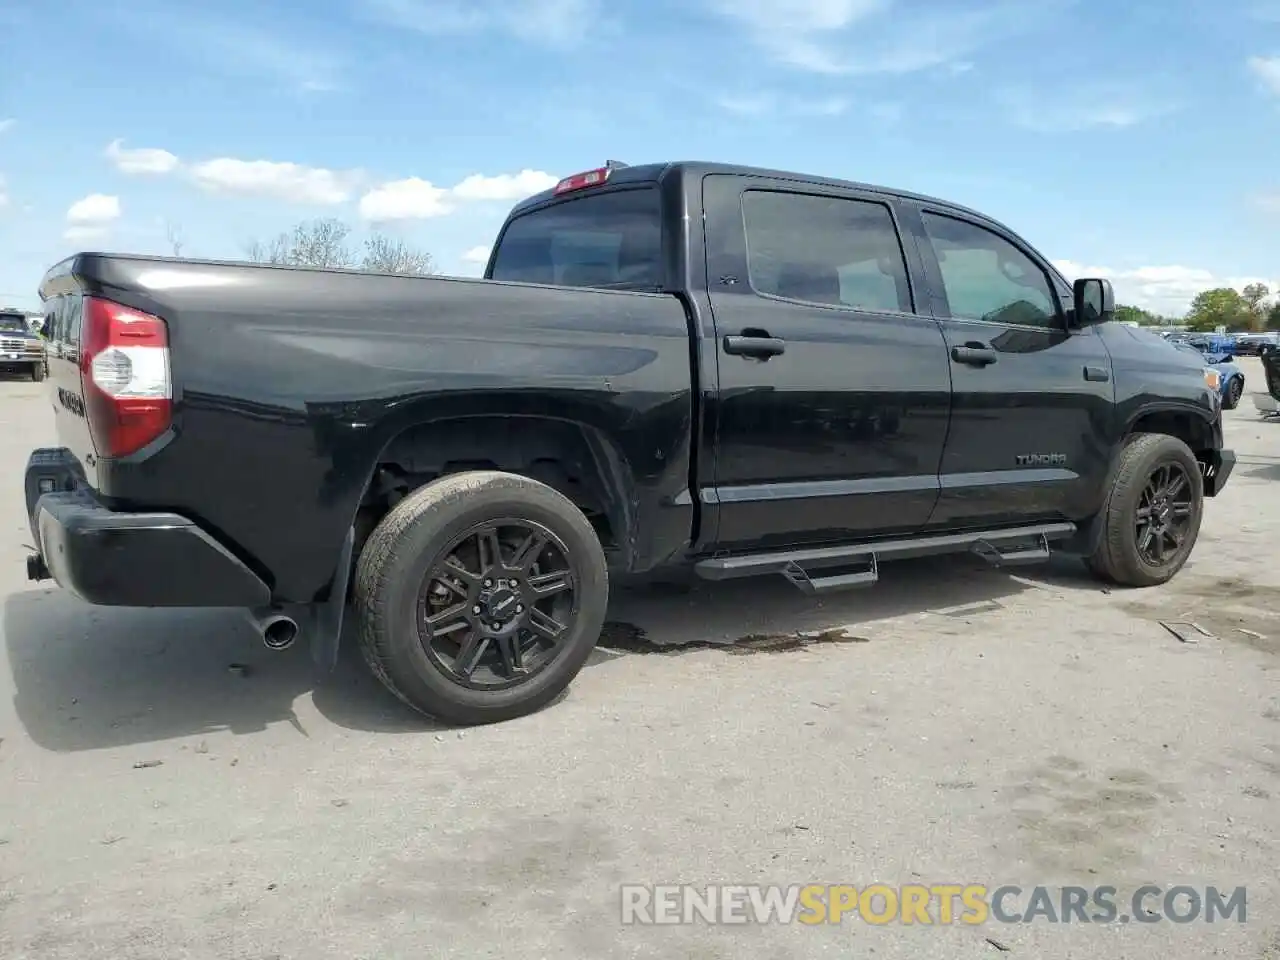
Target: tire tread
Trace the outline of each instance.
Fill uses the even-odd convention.
[[[396,653],[391,644],[396,627],[394,610],[390,609],[394,582],[408,557],[404,555],[402,541],[414,526],[436,511],[448,511],[456,501],[464,501],[481,489],[498,486],[521,487],[526,494],[531,492],[571,517],[580,517],[597,555],[587,559],[604,569],[604,554],[595,533],[573,503],[553,488],[523,476],[495,471],[468,471],[442,477],[415,490],[393,507],[369,535],[358,561],[354,581],[354,599],[358,622],[358,641],[363,657],[374,676],[399,700],[423,716],[444,719],[410,697],[394,679]],[[607,570],[603,570],[605,594],[608,589]]]
[[[1135,466],[1156,449],[1172,440],[1180,444],[1190,455],[1190,451],[1178,438],[1159,433],[1137,433],[1128,437],[1118,455],[1112,483],[1100,513],[1103,524],[1102,536],[1095,552],[1085,560],[1087,568],[1101,579],[1118,585],[1135,586],[1151,586],[1165,581],[1143,576],[1137,572],[1132,558],[1125,556],[1126,551],[1124,539],[1129,518],[1122,515],[1122,505],[1128,502],[1135,484],[1145,484],[1148,478],[1135,470]]]

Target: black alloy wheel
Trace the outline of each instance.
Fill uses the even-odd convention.
[[[458,536],[433,559],[418,598],[418,635],[424,652],[434,666],[455,683],[474,690],[499,690],[525,682],[554,662],[574,624],[576,589],[582,578],[565,543],[546,526],[529,520],[506,518],[477,523]]]
[[[1140,494],[1135,517],[1135,532],[1137,552],[1143,562],[1155,568],[1164,565],[1170,557],[1181,549],[1191,531],[1194,491],[1183,464],[1167,461],[1151,473]]]

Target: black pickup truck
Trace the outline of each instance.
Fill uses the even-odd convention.
[[[1114,296],[1106,279],[1065,280],[1035,248],[995,220],[947,202],[866,185],[728,165],[676,163],[592,169],[515,206],[500,232],[483,279],[436,278],[82,253],[51,267],[40,288],[50,316],[50,393],[62,446],[33,452],[26,474],[26,499],[36,546],[27,568],[97,605],[244,607],[272,648],[309,634],[317,664],[332,667],[348,596],[364,653],[377,676],[409,706],[451,722],[481,724],[535,711],[568,686],[598,641],[611,579],[682,567],[710,580],[778,573],[810,594],[873,583],[883,559],[969,550],[996,564],[1044,559],[1052,546],[1081,555],[1096,574],[1124,586],[1159,585],[1181,569],[1197,538],[1205,498],[1221,491],[1235,463],[1201,362],[1150,334],[1113,322]]]

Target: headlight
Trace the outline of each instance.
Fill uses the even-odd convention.
[[[1203,372],[1205,383],[1208,388],[1216,393],[1220,390],[1221,382],[1221,377],[1219,371],[1211,367],[1204,367]]]

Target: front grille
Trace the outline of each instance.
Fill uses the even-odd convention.
[[[43,344],[38,341],[14,338],[0,338],[0,353],[8,354],[15,353],[21,353],[33,355],[40,355],[43,351]]]

